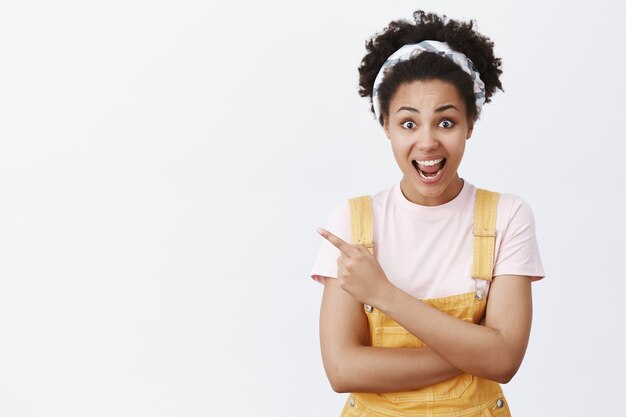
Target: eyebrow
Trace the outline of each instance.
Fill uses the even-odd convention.
[[[435,111],[437,113],[442,112],[446,110],[451,108],[456,110],[460,112],[460,110],[455,106],[451,104],[449,104],[437,108]],[[403,106],[399,108],[397,112],[399,112],[403,110],[409,111],[417,113],[421,113],[418,110],[412,107],[407,106]]]

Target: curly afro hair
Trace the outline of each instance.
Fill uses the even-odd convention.
[[[474,29],[474,21],[464,22],[448,19],[447,16],[416,10],[413,15],[415,23],[404,20],[393,20],[382,32],[375,35],[366,42],[366,54],[363,58],[359,67],[359,94],[363,97],[370,97],[371,104],[374,80],[387,58],[404,45],[416,43],[426,40],[433,40],[445,42],[453,49],[463,53],[470,59],[485,85],[486,93],[485,102],[489,103],[497,88],[504,92],[499,78],[501,74],[501,59],[494,56],[494,43]],[[402,84],[418,80],[427,80],[438,79],[455,85],[466,106],[468,120],[478,120],[479,112],[474,99],[473,82],[470,76],[450,60],[434,53],[424,52],[409,60],[400,63],[386,70],[384,80],[378,90],[381,113],[379,121],[382,126],[388,114],[389,104],[398,87]],[[373,104],[371,109],[374,114]]]

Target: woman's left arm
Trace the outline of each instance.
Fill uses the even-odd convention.
[[[490,286],[484,325],[469,323],[448,315],[410,295],[391,284],[373,255],[362,245],[349,244],[326,230],[320,229],[320,234],[338,248],[341,252],[338,262],[338,278],[340,286],[360,302],[376,307],[426,344],[453,366],[467,373],[504,383],[508,382],[514,376],[522,362],[529,339],[532,317],[531,279],[527,276],[505,275],[494,277]]]
[[[372,300],[379,309],[421,340],[454,366],[467,373],[504,383],[508,383],[517,371],[524,357],[529,339],[532,317],[531,281],[529,277],[512,275],[495,276],[491,284],[489,292],[484,326],[463,321],[448,315],[400,290],[391,284],[381,295]]]

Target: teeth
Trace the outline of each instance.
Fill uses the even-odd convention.
[[[418,175],[422,178],[426,180],[432,180],[436,178],[441,175],[442,171],[442,170],[437,171],[436,175],[429,177],[425,176],[422,172],[418,170]]]
[[[424,161],[414,161],[419,165],[428,166],[432,166],[439,163],[443,160],[441,157],[440,159]]]

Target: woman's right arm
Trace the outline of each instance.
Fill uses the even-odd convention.
[[[327,376],[334,391],[339,392],[393,392],[417,389],[443,381],[462,373],[450,364],[430,348],[393,348],[373,347],[366,344],[369,328],[363,305],[342,289],[336,279],[326,278],[320,314],[320,336],[322,359]]]

